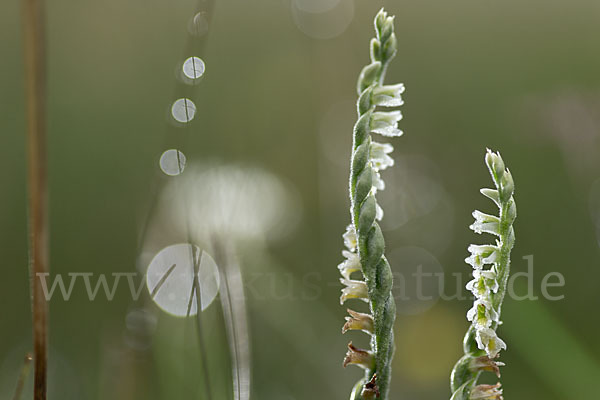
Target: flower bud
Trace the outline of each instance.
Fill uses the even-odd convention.
[[[392,32],[388,39],[384,44],[383,47],[383,51],[382,58],[385,60],[389,60],[393,58],[396,54],[397,50],[397,40],[396,35]]]
[[[515,220],[517,216],[517,212],[516,205],[514,200],[509,200],[509,205],[507,209],[506,222],[506,224],[511,225]]]
[[[378,35],[380,42],[385,44],[394,32],[394,17],[392,16],[386,16],[385,20],[384,20]]]
[[[357,91],[359,95],[368,87],[374,83],[378,77],[381,69],[381,61],[375,61],[368,65],[363,68],[359,76],[357,87]]]
[[[499,154],[500,153],[494,153],[489,149],[487,149],[487,155],[486,153],[485,161],[497,185],[499,184],[505,172],[505,166],[503,161]]]
[[[514,193],[514,182],[511,173],[507,170],[501,179],[500,198],[502,202],[507,202]]]
[[[385,8],[381,8],[379,12],[377,14],[374,21],[375,29],[377,32],[381,32],[385,23],[385,22],[388,17],[388,13],[383,9]]]

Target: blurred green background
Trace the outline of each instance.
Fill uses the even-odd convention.
[[[382,5],[396,17],[399,52],[386,81],[406,84],[402,138],[394,140],[396,167],[383,173],[388,187],[381,195],[388,254],[397,273],[422,263],[444,272],[449,293],[456,284],[452,273],[461,273],[464,285],[471,271],[463,261],[468,243],[485,241],[468,230],[472,209],[494,210],[477,190],[490,184],[483,162],[485,147],[500,150],[515,179],[518,211],[513,272],[527,271],[526,255],[534,256],[533,290],[538,297],[543,276],[554,270],[564,275],[566,286],[549,290],[564,300],[506,301],[500,335],[508,343],[502,380],[508,400],[598,398],[596,385],[600,372],[599,314],[600,245],[600,3],[593,0],[558,1],[418,0],[391,1],[345,0],[217,0],[206,47],[200,56],[206,63],[206,74],[192,96],[198,108],[195,120],[185,130],[168,123],[169,104],[181,95],[174,71],[187,56],[188,22],[196,10],[196,1],[118,0],[47,1],[49,102],[48,106],[51,262],[52,273],[91,272],[95,274],[136,271],[140,230],[165,179],[158,176],[158,158],[167,147],[182,146],[190,165],[235,165],[242,169],[257,168],[282,182],[288,192],[279,223],[288,229],[236,241],[242,272],[253,288],[246,290],[252,343],[252,399],[345,399],[362,372],[340,367],[348,339],[364,345],[364,334],[340,334],[345,308],[340,306],[337,264],[341,261],[342,233],[348,221],[347,174],[354,118],[355,82],[361,67],[367,63],[373,16]],[[124,285],[112,301],[88,299],[84,288],[77,285],[69,302],[56,297],[50,302],[51,399],[129,399],[203,398],[193,320],[172,318],[156,309],[157,327],[132,341],[126,318],[135,307]],[[0,188],[0,248],[3,274],[0,280],[0,399],[10,399],[25,352],[30,351],[31,331],[27,254],[23,74],[19,2],[10,0],[0,5]],[[424,304],[399,304],[396,332],[397,350],[391,399],[448,399],[448,374],[460,354],[469,300],[441,300]],[[204,312],[206,352],[216,398],[229,398],[229,355],[218,301]]]

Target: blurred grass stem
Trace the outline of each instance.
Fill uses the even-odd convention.
[[[29,375],[31,364],[32,358],[31,354],[27,353],[25,357],[22,369],[18,379],[13,398],[13,400],[20,400],[21,398],[24,386],[26,380]]]

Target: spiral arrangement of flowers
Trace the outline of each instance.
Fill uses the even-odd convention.
[[[452,400],[502,400],[501,384],[489,385],[477,385],[478,376],[484,371],[494,372],[500,378],[499,367],[505,365],[496,360],[501,350],[506,349],[506,343],[498,337],[496,330],[501,323],[500,318],[502,304],[506,291],[510,269],[510,254],[515,241],[513,223],[516,218],[516,205],[513,197],[514,189],[514,182],[499,153],[495,153],[488,149],[485,160],[495,186],[494,189],[487,188],[481,189],[481,193],[495,203],[499,210],[499,216],[491,215],[478,211],[473,212],[475,222],[469,227],[478,234],[487,233],[496,236],[496,244],[470,245],[467,250],[472,254],[464,261],[473,267],[473,278],[465,287],[472,292],[475,300],[473,306],[467,313],[467,318],[471,324],[464,341],[464,355],[456,364],[451,375]]]
[[[351,399],[362,399],[387,398],[393,352],[393,325],[395,318],[395,303],[391,294],[392,284],[392,272],[384,254],[385,241],[378,223],[383,217],[383,211],[376,201],[376,193],[386,187],[379,173],[395,163],[389,155],[394,149],[390,143],[379,143],[372,140],[371,132],[390,137],[402,136],[402,131],[396,126],[402,117],[401,111],[380,111],[377,107],[395,107],[403,105],[401,95],[404,90],[403,84],[383,85],[386,70],[397,49],[397,42],[394,32],[394,17],[389,15],[382,9],[377,15],[374,22],[376,35],[371,41],[371,63],[363,68],[358,80],[357,90],[359,95],[357,104],[358,118],[354,130],[350,180],[351,222],[343,236],[346,248],[342,253],[345,259],[339,266],[344,286],[340,300],[341,304],[350,299],[358,299],[368,303],[369,309],[366,313],[348,310],[349,315],[343,328],[344,333],[349,330],[359,330],[371,335],[370,349],[359,349],[350,342],[343,366],[356,365],[365,369],[365,377],[356,384],[352,392]],[[360,274],[360,278],[353,278],[354,274]]]

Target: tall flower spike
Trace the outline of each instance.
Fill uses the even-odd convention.
[[[475,297],[474,306],[467,312],[467,319],[472,322],[464,340],[464,355],[454,366],[451,376],[452,400],[502,400],[502,391],[499,383],[495,385],[477,385],[477,380],[483,371],[493,372],[500,378],[499,367],[505,364],[495,360],[498,356],[500,351],[506,349],[506,344],[498,336],[496,331],[500,323],[501,307],[506,291],[510,268],[510,255],[515,239],[513,224],[516,217],[516,206],[513,198],[514,182],[499,153],[495,153],[488,149],[485,160],[496,189],[481,189],[481,193],[493,201],[499,209],[499,216],[489,215],[476,210],[473,214],[475,221],[470,227],[476,234],[489,233],[496,237],[495,245],[471,245],[467,248],[471,255],[464,260],[473,267],[473,280],[468,283],[466,287]]]
[[[372,132],[389,137],[402,135],[397,125],[402,116],[399,110],[380,111],[376,107],[395,107],[403,104],[402,96],[404,85],[383,85],[385,73],[391,60],[396,54],[396,38],[394,32],[394,17],[390,16],[382,9],[375,18],[376,37],[371,40],[371,63],[363,68],[358,80],[357,89],[359,97],[357,103],[358,119],[354,128],[349,194],[351,202],[351,224],[343,235],[347,250],[343,253],[346,260],[338,266],[343,277],[342,303],[351,298],[366,300],[369,305],[369,314],[349,310],[343,330],[362,330],[371,336],[371,350],[359,350],[351,346],[344,364],[358,364],[365,369],[365,377],[355,385],[350,399],[366,400],[376,398],[387,400],[393,350],[393,325],[395,317],[395,304],[391,295],[392,273],[384,254],[384,239],[377,221],[383,219],[383,211],[377,203],[376,196],[378,190],[383,190],[385,186],[380,173],[395,163],[389,154],[394,150],[391,144],[374,142],[371,137]],[[361,281],[349,279],[351,274],[360,271],[362,275]],[[354,361],[368,356],[370,361],[366,363]]]

